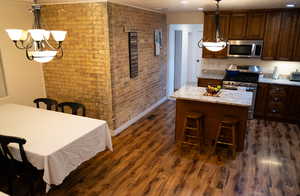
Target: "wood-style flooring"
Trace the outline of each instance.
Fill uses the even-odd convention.
[[[237,156],[237,160],[225,159],[219,160],[217,156],[210,156],[206,154],[199,154],[196,150],[181,149],[175,145],[174,133],[175,127],[175,101],[167,101],[148,115],[119,135],[113,138],[114,152],[102,152],[82,165],[67,178],[62,185],[54,188],[49,192],[48,196],[140,196],[144,195],[159,196],[248,196],[300,196],[300,129],[297,125],[274,122],[267,122],[260,120],[252,120],[248,122],[248,132],[246,138],[245,151]]]

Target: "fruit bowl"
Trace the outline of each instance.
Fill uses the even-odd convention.
[[[221,88],[221,86],[217,85],[219,86],[214,86],[208,85],[208,87],[206,89],[207,95],[210,96],[215,96],[220,92]]]

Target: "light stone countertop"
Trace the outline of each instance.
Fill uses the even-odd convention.
[[[219,97],[205,96],[204,95],[205,91],[206,93],[206,88],[200,87],[188,86],[186,86],[181,88],[172,95],[171,97],[176,99],[183,100],[197,101],[204,102],[220,104],[238,106],[246,107],[250,107],[252,103],[252,96],[253,96],[252,92],[240,91],[228,90],[222,89]]]
[[[259,78],[259,83],[263,83],[274,84],[283,85],[296,86],[300,86],[300,82],[291,81],[287,79],[277,79],[277,80],[270,78]]]

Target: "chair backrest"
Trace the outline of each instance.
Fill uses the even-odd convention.
[[[16,161],[15,157],[14,157],[9,149],[8,145],[14,143],[19,145],[19,150],[21,157],[23,163],[27,165],[31,165],[27,158],[23,145],[26,143],[26,140],[21,138],[9,136],[0,135],[0,143],[1,149],[0,147],[1,155],[2,157],[7,160],[12,160]]]
[[[52,106],[54,106],[56,111],[58,110],[58,102],[56,100],[48,98],[38,98],[33,101],[36,105],[37,108],[40,108],[39,102],[40,104],[41,102],[45,104],[46,104],[47,108],[47,110],[52,110]]]
[[[84,105],[79,103],[71,102],[65,102],[58,104],[58,107],[61,108],[62,113],[63,112],[65,112],[65,107],[70,107],[72,111],[72,114],[77,115],[78,115],[78,112],[81,108],[82,110],[82,116],[86,116],[86,109]]]

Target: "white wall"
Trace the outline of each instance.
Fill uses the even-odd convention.
[[[181,72],[181,86],[185,85],[189,80],[187,79],[190,78],[190,77],[188,69],[190,65],[191,62],[189,58],[192,56],[189,53],[189,33],[192,33],[197,36],[192,38],[196,48],[197,42],[193,40],[199,40],[202,39],[203,33],[203,25],[201,24],[172,24],[170,25],[169,26],[169,45],[168,66],[168,74],[167,95],[169,96],[173,94],[174,84],[174,67],[175,61],[174,63],[175,43],[175,31],[182,31],[182,54],[181,63],[182,67]],[[199,58],[201,57],[201,53],[199,51]],[[197,73],[193,73],[196,74],[197,76]]]
[[[167,24],[204,24],[204,13],[201,11],[188,11],[184,12],[170,12],[166,13],[167,19]]]
[[[31,8],[31,4],[15,0],[0,0],[0,48],[2,56],[4,74],[6,79],[8,97],[0,98],[0,103],[14,103],[26,105],[33,105],[32,100],[37,97],[44,97],[45,95],[44,80],[43,76],[42,65],[37,63],[31,62],[26,59],[24,51],[17,49],[7,36],[5,29],[10,28],[15,28],[28,29],[32,28],[33,18],[32,13],[27,10]]]

